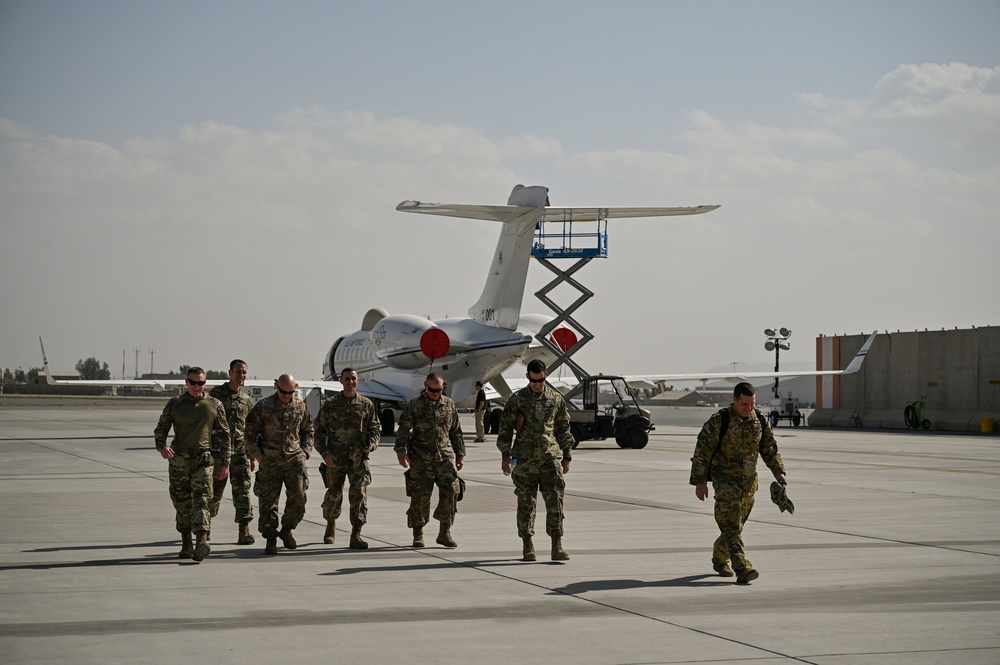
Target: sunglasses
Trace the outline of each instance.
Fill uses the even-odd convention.
[[[193,386],[204,386],[206,383],[206,381],[196,381],[188,379],[188,383]]]
[[[293,395],[295,392],[295,390],[286,391],[276,386],[276,389],[280,394],[285,395]]]
[[[539,379],[531,378],[529,377],[528,379],[530,383],[538,384],[543,383],[544,383],[546,379],[544,378],[537,378]]]
[[[442,392],[443,388],[431,388],[427,387],[425,391],[432,393],[438,393]]]

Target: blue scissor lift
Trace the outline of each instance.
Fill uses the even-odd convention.
[[[556,356],[556,360],[548,369],[549,373],[565,363],[581,383],[590,374],[570,358],[595,336],[572,317],[573,313],[595,294],[578,282],[573,275],[594,258],[607,258],[608,248],[607,223],[606,213],[598,212],[595,218],[586,220],[574,220],[570,217],[539,222],[536,227],[532,256],[556,275],[555,279],[534,294],[555,313],[556,317],[539,331],[535,338]],[[580,333],[581,337],[577,343],[565,351],[549,339],[551,333],[563,323],[567,323]],[[547,294],[564,282],[581,293],[580,297],[563,310]],[[551,263],[555,259],[577,259],[568,269],[562,270]]]

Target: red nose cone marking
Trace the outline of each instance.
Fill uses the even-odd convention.
[[[421,336],[420,347],[423,354],[433,361],[446,355],[450,348],[450,340],[447,334],[442,330],[433,328],[428,330]]]
[[[570,329],[561,327],[553,331],[551,336],[555,342],[564,353],[575,345],[578,341],[577,335]]]

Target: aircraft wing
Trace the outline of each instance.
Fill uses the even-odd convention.
[[[405,395],[401,392],[393,387],[381,382],[372,380],[363,380],[358,383],[357,389],[359,393],[370,399],[397,402],[408,402],[414,395]],[[328,382],[337,386],[336,390],[340,390],[344,387],[338,382]]]
[[[648,375],[629,375],[627,379],[631,387],[649,387],[650,383],[660,383],[670,381],[703,381],[724,380],[733,383],[754,379],[777,378],[788,378],[808,376],[848,375],[858,372],[877,334],[876,330],[868,338],[846,368],[838,370],[809,370],[769,372],[751,372],[670,374]]]
[[[659,374],[641,375],[628,375],[622,376],[631,388],[656,388],[658,384],[673,381],[728,381],[734,384],[755,379],[790,378],[808,376],[849,375],[859,371],[866,356],[877,335],[877,330],[868,338],[846,368],[838,370],[813,370],[752,372]],[[575,376],[570,375],[566,377],[548,376],[548,383],[557,389],[564,390],[572,387],[579,383]],[[515,391],[527,385],[526,377],[505,378],[510,390]]]

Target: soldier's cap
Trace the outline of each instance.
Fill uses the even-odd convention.
[[[456,477],[457,479],[458,490],[456,496],[456,502],[463,499],[466,488],[466,484],[464,480],[460,477]]]
[[[776,482],[772,482],[770,488],[771,500],[777,505],[781,512],[788,512],[794,515],[794,503],[787,497],[786,487]]]

